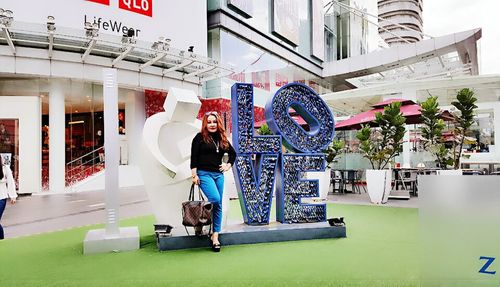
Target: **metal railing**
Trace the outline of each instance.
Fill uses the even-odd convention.
[[[66,174],[65,179],[67,187],[72,185],[104,169],[105,167],[104,146],[102,146],[66,163]]]

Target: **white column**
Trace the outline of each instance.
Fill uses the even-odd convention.
[[[494,117],[493,123],[494,131],[495,131],[494,136],[494,142],[495,142],[493,154],[494,154],[495,160],[500,160],[500,103],[496,102],[493,105],[493,109],[494,113],[493,117]],[[490,152],[492,152],[491,149]]]
[[[125,111],[125,119],[126,135],[128,143],[129,165],[139,165],[140,153],[142,134],[143,129],[146,117],[145,112],[145,100],[143,91],[128,91],[126,96]]]
[[[403,162],[402,163],[402,167],[408,168],[411,167],[410,154],[411,144],[409,140],[409,132],[408,125],[406,125],[405,128],[405,133],[403,139],[403,147],[402,158]]]
[[[49,96],[49,188],[51,192],[64,192],[65,188],[65,95],[65,86],[63,81],[53,80],[51,84]]]
[[[406,125],[405,128],[405,134],[403,140],[404,141],[403,146],[403,151],[402,156],[403,160],[402,165],[404,167],[411,167],[411,150],[410,152],[411,147],[409,132],[410,125]],[[413,88],[408,89],[403,87],[402,92],[402,98],[407,100],[411,100],[415,102],[416,104],[417,100],[417,94],[415,89]]]
[[[118,170],[119,162],[119,147],[118,124],[118,98],[117,75],[116,69],[111,69],[105,68],[103,71],[103,90],[104,112],[104,137],[105,159],[105,185],[107,220],[106,228],[105,232],[107,237],[120,236],[119,223],[119,201],[118,197],[119,181],[119,174]]]

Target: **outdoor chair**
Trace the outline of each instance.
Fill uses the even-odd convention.
[[[356,184],[358,185],[358,189],[360,192],[359,184],[362,187],[365,193],[367,192],[365,185],[365,184],[362,183],[362,181],[364,170],[358,170],[357,173],[357,179]]]
[[[344,193],[344,181],[342,177],[340,172],[332,169],[331,172],[331,176],[330,185],[332,185],[333,186],[332,193],[337,192],[335,191],[339,192]]]
[[[483,175],[483,172],[479,170],[463,170],[462,174],[465,175]]]
[[[356,170],[347,170],[347,175],[345,179],[345,183],[346,185],[349,184],[351,185],[351,189],[352,193],[357,193],[355,192],[361,193],[358,184],[358,175],[356,175],[360,172]]]
[[[403,173],[402,185],[403,184],[405,189],[407,190],[409,189],[411,194],[412,192],[416,197],[417,193],[417,171],[407,171]]]

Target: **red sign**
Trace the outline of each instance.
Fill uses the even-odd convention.
[[[133,12],[151,17],[152,17],[153,5],[153,0],[119,0],[119,8]]]
[[[263,89],[269,91],[270,91],[269,72],[270,71],[261,71],[259,72],[252,72],[252,82],[255,88]]]
[[[109,6],[110,4],[110,0],[87,0],[85,1],[93,2],[106,5]]]
[[[231,79],[237,82],[244,83],[245,81],[245,74],[243,73],[239,73],[237,74],[233,74],[229,76],[230,78]]]
[[[288,84],[288,78],[285,76],[278,73],[276,73],[275,85],[278,87],[284,86],[284,85]]]

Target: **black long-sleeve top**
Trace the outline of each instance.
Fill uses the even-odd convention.
[[[229,163],[233,166],[236,156],[234,148],[229,143],[229,149],[227,150],[222,149],[220,142],[221,140],[220,135],[216,133],[210,134],[214,141],[207,143],[204,142],[201,133],[198,133],[193,139],[191,147],[191,160],[190,167],[191,169],[196,168],[200,170],[210,171],[215,172],[220,172],[219,168],[222,161],[223,154],[228,152],[229,158],[228,164]],[[219,153],[216,152],[217,148],[216,149],[217,143],[219,146]]]

